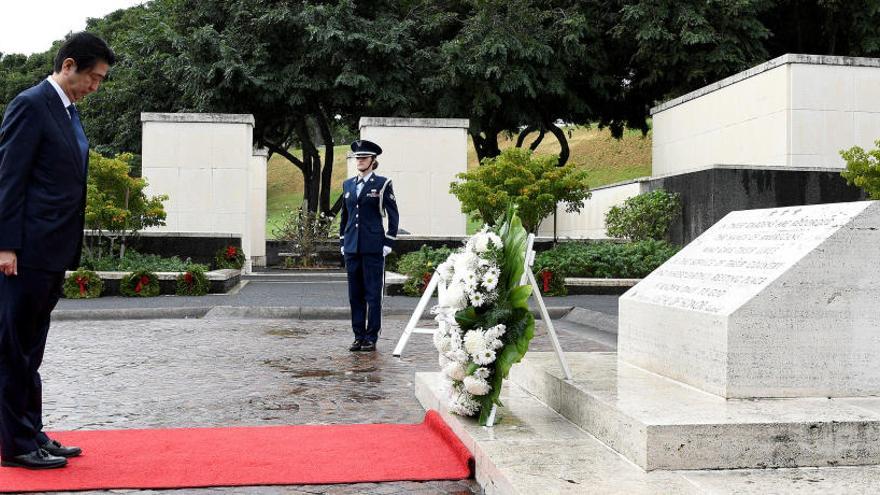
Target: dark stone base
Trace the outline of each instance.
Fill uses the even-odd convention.
[[[674,222],[670,230],[670,241],[680,245],[687,244],[732,211],[867,200],[866,194],[861,189],[847,185],[839,172],[755,169],[720,167],[661,178],[654,178],[647,181],[647,191],[660,189],[681,194],[683,205],[682,219]]]

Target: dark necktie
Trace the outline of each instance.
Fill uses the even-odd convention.
[[[69,111],[71,119],[71,124],[83,159],[82,164],[84,175],[86,171],[86,166],[88,159],[89,144],[84,132],[76,106],[72,104],[66,108]]]

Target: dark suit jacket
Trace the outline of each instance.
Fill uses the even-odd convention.
[[[50,83],[45,81],[19,94],[7,107],[0,130],[0,250],[16,250],[19,265],[49,271],[61,271],[77,268],[82,248],[87,172],[83,167],[84,160],[79,149],[69,116],[59,96]]]
[[[370,254],[381,253],[384,246],[394,247],[398,230],[399,215],[390,179],[373,174],[364,185],[360,196],[357,195],[357,177],[345,180],[343,184],[343,197],[344,205],[341,212],[340,243],[346,254]],[[388,220],[388,227],[386,232],[381,218],[387,214]]]

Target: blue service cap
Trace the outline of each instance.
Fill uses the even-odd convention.
[[[354,157],[379,156],[382,152],[381,147],[375,143],[367,140],[356,140],[351,145],[351,150]]]

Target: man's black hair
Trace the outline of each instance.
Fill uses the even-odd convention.
[[[76,71],[79,72],[92,68],[100,61],[106,62],[109,65],[114,65],[116,57],[114,53],[103,39],[88,32],[79,32],[72,35],[66,39],[60,48],[54,60],[54,72],[60,73],[62,69],[63,61],[68,58],[74,59],[76,65]]]

